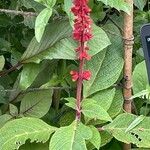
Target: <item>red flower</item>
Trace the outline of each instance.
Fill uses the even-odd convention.
[[[85,51],[81,52],[79,55],[79,59],[82,60],[85,58],[86,60],[90,60],[91,58],[90,54],[89,56],[88,53]]]
[[[71,71],[70,73],[72,77],[72,81],[74,81],[74,82],[78,80],[79,76],[79,75],[77,71]]]
[[[90,80],[91,76],[91,72],[88,70],[87,70],[83,72],[83,77],[81,77],[85,80]]]
[[[90,80],[91,76],[91,72],[88,70],[87,70],[82,73],[84,74],[78,75],[80,74],[76,71],[71,71],[70,73],[72,76],[72,81],[74,81],[74,82],[78,80],[80,78],[82,78],[82,80]]]

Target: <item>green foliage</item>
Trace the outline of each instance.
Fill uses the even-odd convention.
[[[51,105],[52,99],[52,90],[38,90],[40,91],[31,92],[27,93],[23,98],[21,101],[20,110],[20,115],[23,115],[29,117],[27,116],[40,118],[43,117],[49,110]]]
[[[72,30],[74,17],[71,11],[72,4],[72,0],[17,0],[15,1],[7,0],[5,1],[0,1],[0,7],[3,9],[19,10],[25,12],[32,12],[31,15],[21,15],[6,13],[0,13],[0,75],[3,74],[0,78],[0,150],[11,150],[15,149],[24,150],[81,150],[92,150],[96,149],[105,150],[122,150],[123,148],[119,141],[127,143],[133,143],[133,148],[138,147],[150,148],[149,139],[149,121],[150,109],[150,90],[148,81],[146,68],[143,56],[139,34],[140,29],[143,24],[150,22],[150,14],[148,9],[147,0],[135,0],[134,27],[135,41],[133,55],[133,98],[134,110],[136,115],[126,114],[122,114],[123,110],[123,103],[122,84],[124,80],[122,75],[124,62],[123,59],[123,47],[122,36],[123,22],[122,11],[130,14],[130,6],[123,0],[90,0],[89,5],[92,10],[91,16],[93,20],[93,39],[87,44],[90,48],[89,54],[93,57],[85,66],[85,69],[91,70],[92,74],[91,80],[83,82],[83,99],[81,109],[81,121],[76,121],[76,83],[72,82],[69,72],[72,70],[78,70],[78,63],[76,53],[74,49],[77,47],[77,43],[72,39]],[[105,131],[98,131],[98,129],[103,130]]]
[[[90,128],[86,126],[81,123],[79,123],[76,121],[75,120],[72,124],[66,127],[62,127],[56,131],[52,137],[51,142],[50,140],[50,145],[49,149],[53,150],[57,150],[59,149],[64,150],[68,149],[69,150],[77,150],[75,149],[82,150],[87,150],[85,141],[91,139],[92,137],[92,132]]]
[[[0,145],[1,145],[0,149],[3,150],[10,150],[17,149],[22,145],[24,144],[26,140],[30,139],[32,143],[33,142],[45,142],[49,139],[51,134],[57,129],[53,127],[51,127],[47,124],[40,120],[35,118],[21,118],[23,119],[19,119],[12,121],[8,122],[4,127],[0,129]]]
[[[94,120],[98,119],[108,121],[112,121],[112,120],[106,111],[99,105],[98,104],[97,102],[91,99],[84,99],[82,102],[82,112],[84,115],[85,116],[91,119],[96,119]]]
[[[132,129],[127,132],[126,133],[127,128],[131,125],[131,122],[133,125],[133,121],[135,123],[138,117],[134,115],[125,113],[118,116],[113,122],[108,125],[107,124],[104,128],[108,131],[113,134],[113,135],[116,139],[126,143],[131,143],[135,144],[139,147],[143,147],[148,148],[150,147],[149,140],[150,133],[148,127],[148,123],[149,125],[150,121],[149,117],[142,118],[143,120],[137,123],[133,126],[132,125]]]

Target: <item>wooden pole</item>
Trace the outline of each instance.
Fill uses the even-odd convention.
[[[133,32],[133,0],[125,0],[125,2],[129,4],[131,8],[131,11],[129,16],[127,13],[124,13],[124,30],[123,34],[124,44],[124,62],[125,60],[124,69],[124,88],[123,92],[124,96],[124,110],[129,113],[131,113],[132,101],[130,98],[131,98],[132,94],[132,54],[134,41]],[[131,144],[124,144],[124,150],[130,150],[131,148]]]

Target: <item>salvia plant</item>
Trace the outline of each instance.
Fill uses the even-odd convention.
[[[124,65],[123,52],[123,23],[124,13],[131,15],[132,6],[123,0],[13,0],[0,1],[0,87],[0,150],[97,150],[127,150],[128,146],[135,150],[144,150],[150,148],[150,117],[150,91],[146,68],[141,46],[139,35],[140,29],[143,24],[150,21],[149,5],[148,0],[134,0],[134,31],[135,41],[133,49],[133,86],[132,90],[133,96],[128,100],[132,101],[132,114],[127,113],[123,108],[124,99],[123,94],[124,84],[123,69]]]

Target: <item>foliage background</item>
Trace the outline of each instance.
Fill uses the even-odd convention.
[[[20,139],[22,143],[18,143],[18,138],[11,142],[17,141],[14,146],[22,150],[26,149],[47,150],[49,146],[48,142],[45,143],[56,129],[50,128],[47,124],[57,127],[67,126],[71,124],[76,116],[72,106],[74,102],[73,97],[75,97],[75,83],[72,82],[69,74],[70,70],[77,69],[76,55],[74,51],[76,44],[71,38],[73,16],[70,12],[70,8],[72,4],[70,0],[47,1],[34,0],[0,0],[0,55],[0,116],[0,137],[7,134],[9,135],[14,134],[10,127],[14,129],[20,127],[22,122],[29,126],[38,125],[36,130],[40,131],[36,136],[28,134],[24,140]],[[147,140],[140,144],[139,139],[144,139],[144,134],[134,132],[142,137],[131,137],[131,134],[125,139],[122,134],[123,130],[125,130],[135,118],[135,116],[123,114],[123,102],[122,89],[123,77],[122,72],[124,63],[123,58],[123,44],[122,40],[123,20],[123,11],[129,12],[129,6],[121,0],[115,3],[110,0],[108,3],[104,0],[90,0],[89,4],[92,9],[91,16],[94,22],[93,28],[94,38],[89,44],[91,50],[92,60],[85,66],[92,71],[92,78],[89,82],[85,82],[83,92],[84,99],[90,98],[97,102],[96,109],[102,110],[94,114],[95,109],[92,110],[92,116],[84,112],[83,122],[87,125],[94,125],[97,127],[105,125],[110,119],[119,118],[128,118],[128,124],[122,129],[125,119],[123,123],[119,121],[118,127],[122,132],[113,136],[108,132],[113,126],[113,123],[107,126],[108,130],[100,132],[101,138],[101,150],[107,150],[111,149],[122,150],[122,143],[118,141],[126,142],[131,141],[139,147],[150,147],[150,143],[146,145]],[[146,74],[145,64],[140,41],[140,29],[143,24],[150,21],[149,3],[145,0],[135,0],[134,23],[134,30],[135,40],[133,58],[134,66],[133,81],[134,85],[133,90],[133,95],[147,89],[148,81]],[[140,115],[149,116],[149,97],[143,97],[136,96],[133,105],[133,110],[135,115]],[[25,12],[33,12],[33,14],[28,14],[18,15],[16,12],[17,10]],[[44,142],[45,144],[38,143],[30,144],[32,140],[38,142]],[[26,120],[25,117],[33,117],[31,121]],[[3,144],[8,137],[5,137],[0,143]],[[26,126],[26,132],[30,133],[30,129]],[[116,127],[113,132],[117,133],[119,132]],[[88,149],[94,149],[89,143]],[[16,10],[10,13],[6,10]],[[2,13],[4,8],[7,13]],[[90,118],[97,118],[97,120],[89,119]],[[28,140],[25,144],[25,139],[32,139]],[[47,128],[46,133],[43,127]],[[90,109],[86,105],[85,109]],[[22,118],[19,123],[18,118]],[[25,130],[23,126],[21,130]],[[41,118],[37,120],[34,118]],[[12,143],[7,144],[11,146]],[[23,143],[24,145],[20,147]]]

